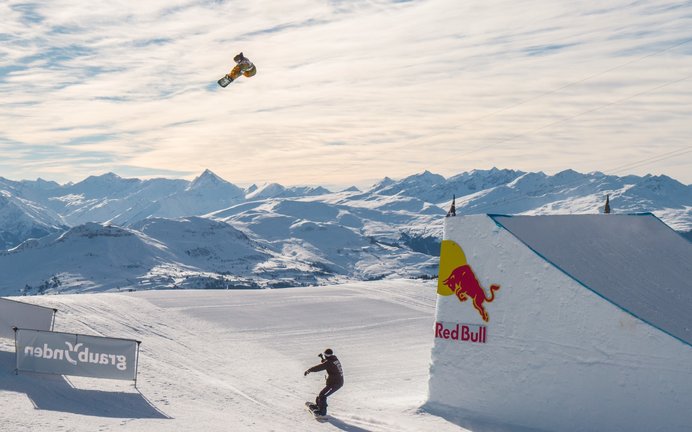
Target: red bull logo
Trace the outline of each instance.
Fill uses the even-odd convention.
[[[467,264],[458,267],[454,269],[449,277],[442,282],[456,295],[456,296],[462,303],[470,298],[474,307],[479,313],[485,322],[489,321],[488,314],[483,305],[484,302],[491,303],[495,297],[494,293],[501,287],[493,283],[490,288],[490,296],[486,296],[485,292],[478,281],[470,266]]]
[[[465,302],[470,299],[473,306],[485,322],[489,322],[489,315],[483,303],[491,303],[495,298],[495,291],[499,290],[500,286],[496,284],[491,284],[490,289],[490,294],[486,296],[486,291],[481,285],[469,264],[467,263],[465,255],[461,247],[451,240],[443,240],[442,246],[438,284],[438,294],[446,296],[454,294],[460,302]]]

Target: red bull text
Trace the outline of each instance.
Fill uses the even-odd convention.
[[[480,325],[472,324],[471,324],[436,322],[435,327],[435,338],[458,341],[461,342],[482,343],[486,343],[487,337],[487,327]]]

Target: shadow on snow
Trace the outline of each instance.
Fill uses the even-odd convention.
[[[0,391],[7,391],[26,394],[36,409],[71,413],[90,416],[117,418],[157,419],[167,419],[171,418],[159,410],[138,391],[134,393],[76,389],[63,376],[46,374],[26,373],[15,374],[15,352],[0,351]]]
[[[546,432],[548,431],[504,423],[498,419],[492,418],[484,418],[462,408],[445,406],[444,405],[427,403],[419,408],[418,412],[440,417],[451,423],[475,432]]]
[[[322,422],[329,423],[338,429],[349,432],[368,432],[371,430],[361,428],[357,426],[352,425],[344,421],[329,415]]]

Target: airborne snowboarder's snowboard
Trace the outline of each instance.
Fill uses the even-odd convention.
[[[310,402],[305,402],[306,409],[310,412],[317,421],[323,422],[328,421],[328,416],[323,416],[315,412],[312,408],[313,405],[314,407],[314,403]]]
[[[220,86],[225,88],[228,85],[233,81],[227,76],[225,76],[220,79],[217,82]]]

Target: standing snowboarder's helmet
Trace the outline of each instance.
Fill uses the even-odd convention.
[[[242,52],[240,53],[234,57],[234,61],[237,63],[239,63],[245,59]]]
[[[324,351],[324,355],[327,356],[332,356],[333,354],[333,353],[332,349],[328,348]]]

